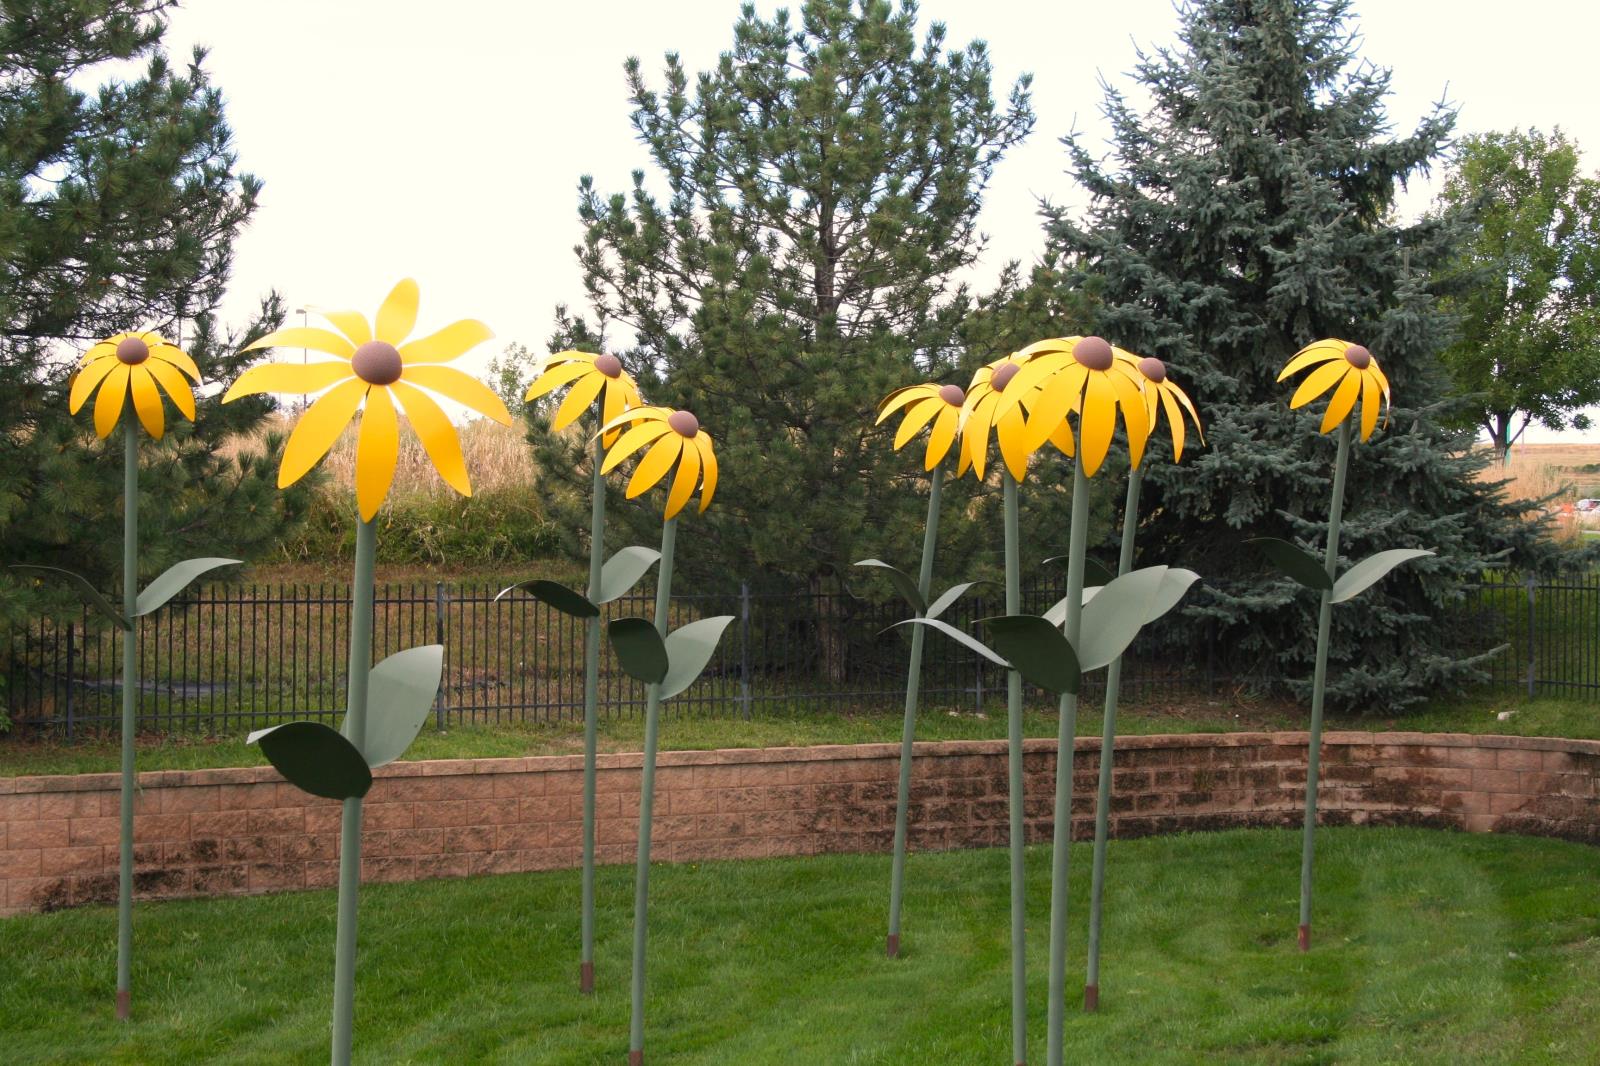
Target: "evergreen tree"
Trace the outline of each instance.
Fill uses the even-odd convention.
[[[1531,508],[1476,478],[1486,461],[1470,453],[1471,434],[1448,428],[1447,382],[1437,363],[1451,324],[1428,290],[1428,276],[1450,253],[1458,232],[1444,219],[1398,224],[1392,216],[1396,187],[1425,172],[1446,145],[1455,115],[1441,104],[1407,136],[1391,138],[1384,109],[1389,73],[1359,61],[1345,0],[1197,0],[1181,9],[1180,44],[1141,56],[1135,74],[1152,101],[1141,114],[1118,89],[1107,87],[1105,109],[1115,131],[1113,160],[1102,165],[1075,135],[1065,138],[1076,177],[1093,196],[1086,220],[1050,210],[1049,246],[1074,268],[1068,279],[1097,293],[1099,332],[1134,351],[1163,358],[1199,406],[1208,443],[1179,466],[1154,463],[1146,482],[1147,516],[1138,544],[1147,560],[1193,567],[1205,577],[1205,594],[1192,596],[1184,626],[1164,626],[1176,652],[1203,646],[1208,632],[1236,674],[1305,694],[1315,645],[1316,600],[1281,578],[1243,540],[1258,535],[1288,537],[1319,553],[1324,543],[1335,442],[1317,431],[1321,405],[1292,414],[1287,407],[1292,388],[1275,380],[1290,355],[1312,340],[1333,335],[1368,345],[1393,383],[1395,407],[1386,429],[1354,449],[1341,545],[1346,564],[1384,547],[1432,547],[1439,557],[1401,569],[1357,603],[1336,610],[1329,695],[1344,707],[1396,709],[1471,676],[1478,637],[1444,625],[1461,587],[1492,566],[1549,559],[1540,525],[1521,520]]]
[[[1442,355],[1459,390],[1470,398],[1470,422],[1486,429],[1498,455],[1509,457],[1509,449],[1533,421],[1553,430],[1589,428],[1590,420],[1580,409],[1600,402],[1600,179],[1581,175],[1578,148],[1558,130],[1548,137],[1535,130],[1466,138],[1439,202],[1441,210],[1466,214],[1470,235],[1439,279],[1447,308],[1457,313],[1460,334]]]
[[[696,545],[681,557],[697,584],[738,576],[828,592],[862,556],[914,560],[926,503],[910,486],[926,486],[918,456],[892,453],[888,435],[872,427],[877,402],[895,387],[931,379],[967,383],[958,333],[971,301],[955,275],[973,263],[983,243],[974,225],[983,191],[998,160],[1032,125],[1025,77],[997,107],[984,45],[946,51],[943,26],[933,24],[918,44],[915,5],[873,0],[807,0],[795,25],[782,10],[766,22],[746,4],[734,29],[734,44],[713,69],[693,77],[669,54],[661,90],[650,88],[636,59],[626,63],[634,127],[654,170],[636,172],[630,193],[604,196],[586,176],[581,183],[580,214],[586,233],[578,252],[595,322],[563,316],[555,343],[597,348],[609,329],[626,347],[620,354],[651,402],[692,408],[717,441],[722,475],[715,508],[693,521]],[[535,421],[538,467],[545,478],[587,482],[577,442],[550,439]],[[953,519],[941,532],[941,574],[975,545]],[[607,512],[647,544],[658,514],[621,505]],[[583,495],[549,486],[554,513]],[[952,497],[948,513],[963,518],[961,504]]]
[[[244,331],[226,332],[213,318],[231,268],[232,242],[255,209],[259,181],[237,171],[220,92],[208,81],[199,51],[185,68],[174,68],[161,49],[166,3],[150,0],[33,0],[6,4],[0,24],[0,435],[0,561],[67,566],[110,588],[120,570],[122,430],[98,442],[86,419],[68,416],[66,386],[78,358],[95,341],[124,329],[153,328],[191,353],[210,385],[230,381],[248,360],[236,354],[245,343],[282,321],[283,310],[274,294]],[[252,554],[267,546],[306,503],[307,491],[277,493],[273,462],[238,450],[238,436],[261,432],[272,405],[264,399],[223,406],[201,395],[193,425],[169,410],[166,440],[142,445],[141,566],[152,575],[179,558],[201,554]],[[18,581],[0,568],[0,629],[48,606],[73,602],[56,588]],[[140,62],[143,70],[126,78],[113,76],[120,64]],[[95,92],[84,91],[96,77],[108,79]]]

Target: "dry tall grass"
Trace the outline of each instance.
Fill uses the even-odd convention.
[[[531,483],[535,465],[520,422],[505,426],[488,419],[477,419],[458,427],[464,457],[475,493],[527,487]],[[436,497],[454,493],[437,474],[404,416],[400,418],[401,446],[391,498]],[[353,484],[359,418],[347,428],[321,465],[329,476],[330,484],[345,487]],[[291,416],[279,416],[264,431],[288,432],[292,424]],[[261,436],[240,439],[238,450],[261,450]]]
[[[1483,470],[1480,479],[1490,481],[1508,480],[1505,490],[1511,498],[1542,499],[1552,497],[1544,508],[1557,518],[1556,534],[1564,539],[1576,539],[1582,530],[1600,528],[1600,512],[1581,513],[1575,510],[1576,501],[1585,498],[1600,498],[1600,444],[1531,444],[1514,447],[1510,465],[1493,462]]]

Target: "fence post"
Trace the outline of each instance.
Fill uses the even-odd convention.
[[[1535,698],[1537,673],[1536,664],[1535,628],[1536,622],[1536,576],[1531,571],[1525,578],[1527,605],[1528,656],[1527,663],[1527,695],[1530,700]]]
[[[65,697],[66,719],[66,730],[68,741],[72,740],[74,736],[74,694],[75,660],[74,624],[68,621],[66,634],[67,644],[66,689]]]
[[[749,653],[751,613],[750,591],[747,581],[741,581],[740,599],[741,603],[741,701],[744,721],[749,721],[751,717],[750,657]]]
[[[435,624],[435,640],[441,647],[445,647],[446,623],[444,583],[436,581],[434,600]],[[444,675],[442,671],[440,684],[435,701],[436,730],[443,731],[445,726],[445,715],[446,707]]]

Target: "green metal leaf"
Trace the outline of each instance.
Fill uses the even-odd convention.
[[[373,667],[370,673],[363,753],[369,766],[374,769],[400,758],[414,740],[432,709],[442,676],[444,648],[440,644],[407,649],[389,656]]]
[[[1087,671],[1106,666],[1119,657],[1136,636],[1147,618],[1170,568],[1163,565],[1136,569],[1115,579],[1102,588],[1083,610],[1078,651],[1080,670]]]
[[[1086,557],[1084,561],[1084,584],[1086,588],[1104,586],[1114,579],[1115,575],[1113,571],[1092,558]],[[1065,568],[1069,563],[1069,556],[1064,554],[1047,558],[1042,561],[1046,564],[1060,564]]]
[[[1082,681],[1076,653],[1061,631],[1043,617],[1027,615],[1010,615],[980,619],[979,624],[985,626],[995,649],[1030,683],[1055,693],[1077,694]]]
[[[890,564],[874,558],[870,558],[855,562],[854,566],[881,568],[897,590],[918,615],[927,613],[927,603],[920,591],[917,582],[908,575]]]
[[[625,617],[608,623],[608,634],[614,651],[622,668],[629,676],[649,684],[661,683],[666,676],[670,664],[664,640],[651,622],[643,618]]]
[[[628,593],[649,568],[660,559],[659,551],[643,546],[631,546],[618,550],[603,566],[600,578],[597,604],[606,604]]]
[[[1047,610],[1042,617],[1058,628],[1064,626],[1068,597],[1063,597]],[[1085,606],[1094,599],[1104,586],[1097,585],[1084,588],[1081,602]]]
[[[23,571],[37,571],[43,573],[60,575],[67,579],[83,603],[101,613],[120,628],[126,630],[132,628],[131,620],[127,619],[84,577],[74,572],[60,568],[33,564],[13,564],[8,568]]]
[[[981,582],[974,581],[957,584],[948,589],[930,604],[924,616],[931,619],[937,618],[946,610],[957,601],[970,589]]]
[[[555,581],[537,579],[515,584],[499,591],[495,598],[495,602],[515,591],[521,590],[561,612],[579,618],[594,618],[600,616],[599,608],[581,593]]]
[[[298,721],[250,733],[247,743],[259,743],[270,762],[291,784],[312,795],[339,800],[364,796],[371,787],[372,773],[365,760],[353,744],[336,730],[319,722]]]
[[[203,574],[223,566],[240,564],[242,560],[217,557],[201,557],[178,562],[154,579],[137,597],[134,617],[140,617],[154,612]]]
[[[1002,667],[1010,668],[1010,664],[1004,659],[979,641],[959,629],[939,620],[919,617],[902,621],[887,628],[894,628],[905,625],[922,625],[933,629],[952,639],[991,662]]]
[[[1173,567],[1168,569],[1159,586],[1143,621],[1146,625],[1162,617],[1177,605],[1192,585],[1201,579],[1194,571]]]
[[[1353,565],[1333,584],[1331,602],[1337,604],[1353,598],[1381,579],[1396,566],[1413,559],[1435,555],[1433,551],[1421,549],[1392,549],[1379,552]]]
[[[669,665],[666,675],[661,684],[660,699],[667,700],[687,689],[700,677],[715,650],[726,627],[735,619],[732,615],[703,618],[687,624],[669,634],[664,642]]]
[[[1281,572],[1304,586],[1323,591],[1332,590],[1333,582],[1327,573],[1324,562],[1294,544],[1278,538],[1263,537],[1250,539],[1245,542],[1256,546]]]

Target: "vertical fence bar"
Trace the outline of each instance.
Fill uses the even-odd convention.
[[[1530,572],[1525,579],[1527,615],[1526,631],[1528,644],[1527,657],[1527,673],[1526,684],[1527,696],[1530,700],[1535,698],[1537,673],[1535,632],[1536,620],[1536,576]]]

